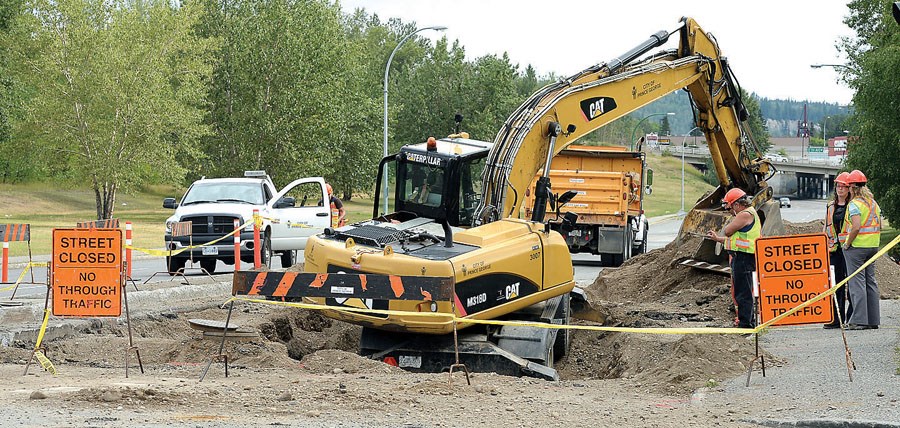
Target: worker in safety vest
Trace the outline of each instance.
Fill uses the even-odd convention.
[[[848,274],[852,274],[877,253],[880,241],[881,221],[880,208],[866,185],[867,179],[861,171],[853,170],[848,177],[851,198],[840,233]],[[848,288],[853,311],[849,319],[847,329],[854,330],[877,329],[880,323],[880,295],[875,276],[875,267],[873,262],[859,273],[852,276],[848,283]]]
[[[328,198],[330,202],[331,218],[331,227],[334,228],[345,226],[345,219],[346,213],[342,202],[340,199],[333,195],[333,189],[330,184],[326,183],[326,189],[328,194]]]
[[[846,211],[850,199],[849,176],[849,172],[841,172],[835,179],[834,195],[832,200],[828,203],[825,217],[824,232],[828,240],[830,264],[833,268],[835,285],[841,282],[847,277],[847,270],[842,247],[845,236],[839,235],[845,224]],[[832,321],[822,326],[827,329],[840,328],[842,322],[846,323],[852,312],[852,304],[848,305],[848,287],[845,285],[834,294],[838,310],[833,316]]]
[[[732,281],[732,294],[737,314],[737,326],[741,328],[752,328],[756,325],[752,287],[752,272],[756,270],[755,257],[755,244],[761,233],[761,221],[745,192],[737,187],[728,191],[723,199],[723,206],[735,217],[724,227],[724,235],[719,235],[714,229],[707,232],[708,238],[724,244],[724,248],[729,252]]]

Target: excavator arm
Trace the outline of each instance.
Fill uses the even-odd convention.
[[[724,212],[716,212],[719,200],[729,188],[738,187],[753,195],[758,195],[755,205],[761,205],[771,199],[765,180],[771,169],[740,123],[748,118],[737,83],[713,36],[703,31],[692,18],[683,18],[673,31],[661,31],[623,55],[546,86],[535,93],[508,118],[494,140],[483,174],[485,186],[484,195],[476,213],[477,222],[488,223],[504,217],[518,217],[526,189],[539,169],[554,156],[581,137],[674,91],[684,89],[690,93],[697,126],[705,133],[720,187],[704,200],[700,201],[686,220],[680,236],[704,233],[708,228],[719,229],[726,219]],[[643,58],[639,58],[667,42],[670,36],[677,33],[679,37],[679,48],[661,51]]]

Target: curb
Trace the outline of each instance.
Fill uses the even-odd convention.
[[[687,213],[673,213],[675,214],[670,214],[653,217],[648,218],[649,225],[655,224],[666,221],[672,220],[678,218],[683,218]]]
[[[797,420],[793,421],[785,420],[767,420],[747,420],[747,422],[769,427],[778,428],[786,428],[790,427],[805,428],[894,428],[900,428],[900,423],[885,421],[853,420],[843,419],[829,419]]]

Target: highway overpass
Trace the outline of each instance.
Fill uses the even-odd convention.
[[[769,183],[773,188],[775,195],[780,196],[789,196],[801,199],[825,199],[833,191],[834,179],[841,169],[841,165],[831,165],[824,162],[818,162],[807,160],[800,161],[792,160],[787,162],[773,162],[776,172]],[[685,162],[703,171],[707,169],[707,161],[710,157],[708,149],[693,148],[687,147],[683,155]],[[683,157],[679,147],[672,146],[667,150],[673,157]]]

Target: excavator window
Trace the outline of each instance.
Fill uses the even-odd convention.
[[[458,224],[461,226],[472,224],[475,210],[481,199],[482,193],[482,174],[484,167],[484,158],[479,158],[462,164],[460,171],[459,219]]]
[[[404,201],[424,205],[435,207],[440,206],[442,199],[442,194],[444,186],[444,172],[441,168],[415,163],[408,163],[406,166],[406,174],[402,182],[401,194],[404,195]]]

